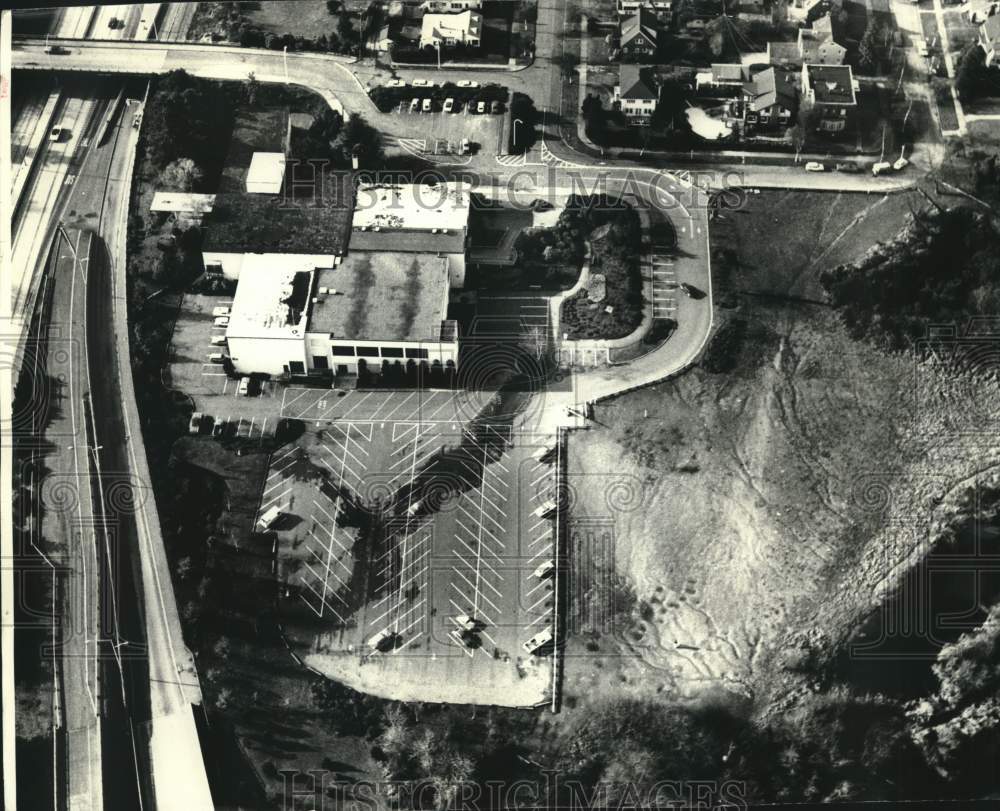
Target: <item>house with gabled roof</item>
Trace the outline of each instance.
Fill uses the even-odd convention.
[[[649,71],[641,69],[638,65],[622,64],[619,70],[619,83],[615,88],[614,101],[630,123],[635,126],[649,126],[659,99],[659,88]]]
[[[729,117],[738,119],[741,124],[744,134],[752,134],[757,130],[778,128],[787,126],[793,121],[798,106],[799,78],[796,72],[773,67],[756,73],[752,79],[743,85],[741,97],[729,104]]]
[[[632,59],[638,61],[645,61],[656,55],[659,43],[660,29],[656,16],[648,8],[640,7],[636,14],[623,20],[620,26],[620,56],[624,59]]]
[[[986,18],[980,25],[978,29],[978,41],[984,52],[986,66],[992,66],[1000,52],[1000,14],[995,14]]]

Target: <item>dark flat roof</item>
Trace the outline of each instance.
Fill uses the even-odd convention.
[[[445,233],[434,234],[427,231],[388,230],[380,231],[354,229],[350,233],[349,250],[354,251],[386,251],[404,253],[464,253],[466,230],[461,231],[450,229]]]

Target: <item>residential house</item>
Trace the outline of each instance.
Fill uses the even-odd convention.
[[[615,87],[614,100],[631,125],[636,126],[649,126],[659,98],[658,87],[649,72],[641,69],[638,65],[622,64],[619,70],[619,84]]]
[[[630,59],[638,61],[648,61],[657,54],[660,31],[657,20],[653,12],[641,6],[636,14],[623,20],[620,25],[620,58],[625,59]]]
[[[740,94],[744,83],[749,79],[749,66],[737,63],[716,63],[711,65],[710,71],[696,73],[695,88],[697,93],[702,94],[728,97]]]
[[[479,47],[482,28],[482,15],[478,11],[467,10],[459,13],[426,13],[422,19],[421,31],[419,43],[421,48],[428,47],[465,45],[475,47]]]
[[[815,129],[822,132],[835,133],[845,131],[857,110],[857,87],[850,65],[813,65],[807,64],[802,66],[801,79],[802,100],[815,110]]]
[[[637,13],[640,7],[645,8],[656,14],[661,21],[665,22],[669,22],[672,11],[672,4],[673,0],[617,0],[617,12],[620,18],[633,15]]]
[[[727,11],[736,13],[740,19],[746,22],[761,22],[768,23],[772,22],[773,18],[770,0],[737,0],[737,2],[725,5]]]
[[[767,59],[771,65],[799,68],[804,64],[833,65],[842,65],[846,56],[846,49],[834,40],[830,16],[826,15],[814,21],[811,28],[800,28],[795,42],[768,42]]]
[[[742,120],[748,132],[760,129],[772,129],[786,126],[793,120],[798,104],[798,75],[794,72],[772,67],[757,73],[752,80],[743,85],[743,93],[741,99],[734,105],[734,109]]]
[[[993,65],[1000,50],[1000,14],[994,14],[985,19],[980,25],[978,31],[978,41],[985,54],[985,63],[988,67]]]
[[[789,23],[800,25],[809,23],[811,19],[829,9],[829,0],[787,0],[785,7],[786,18]]]

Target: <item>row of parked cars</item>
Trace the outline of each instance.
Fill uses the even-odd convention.
[[[894,162],[882,161],[875,163],[872,167],[872,174],[876,176],[889,172],[890,170],[901,171],[907,167],[909,162],[905,157],[901,157]],[[859,173],[863,170],[861,166],[855,163],[837,163],[834,168],[837,172],[854,174]],[[827,171],[827,166],[821,162],[811,161],[803,165],[806,172],[823,172]]]
[[[467,112],[471,113],[484,114],[488,112],[492,114],[500,114],[503,110],[502,102],[496,101],[488,102],[484,100],[469,100]],[[435,108],[434,100],[430,98],[414,98],[410,100],[409,113],[421,112],[426,113],[433,112]],[[461,112],[464,103],[453,98],[446,98],[441,109],[445,113],[456,113]]]

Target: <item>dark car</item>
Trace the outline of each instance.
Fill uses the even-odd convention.
[[[844,173],[858,173],[862,170],[856,163],[839,163],[835,165],[836,171]]]

